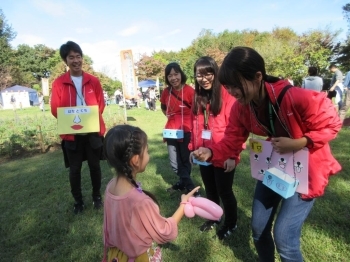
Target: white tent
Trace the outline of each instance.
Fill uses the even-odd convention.
[[[15,106],[17,108],[24,108],[29,107],[33,105],[38,104],[38,95],[36,90],[27,87],[17,85],[1,90],[0,95],[0,102],[2,105],[3,109],[11,109]],[[11,103],[11,97],[14,97],[15,102]]]

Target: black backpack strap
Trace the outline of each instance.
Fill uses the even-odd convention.
[[[180,101],[186,106],[190,109],[191,109],[191,105],[186,101],[183,101],[183,98],[179,98],[176,94],[175,96],[175,92],[174,94],[172,90],[171,89],[171,94],[178,100]]]
[[[280,106],[284,96],[287,91],[292,87],[293,87],[292,85],[289,85],[285,86],[279,95],[277,101],[277,105],[275,105],[275,107],[277,106],[276,110],[277,109],[279,109],[279,105]]]
[[[276,104],[272,104],[272,106],[274,109],[274,113],[270,114],[271,121],[270,122],[270,130],[274,130],[271,127],[271,122],[274,123],[275,123],[276,118],[280,108],[281,103],[287,91],[292,87],[294,86],[290,85],[286,85],[282,90],[277,99]],[[284,126],[286,124],[281,122],[281,125]]]

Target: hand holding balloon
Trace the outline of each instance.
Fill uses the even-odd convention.
[[[190,197],[187,203],[185,203],[184,212],[187,217],[190,218],[194,217],[196,215],[209,220],[220,220],[221,217],[223,213],[223,211],[221,207],[215,203],[205,198],[201,197],[193,198],[195,197]]]

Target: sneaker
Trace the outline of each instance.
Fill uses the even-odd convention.
[[[219,240],[222,240],[228,237],[233,234],[237,227],[237,225],[236,225],[233,227],[229,227],[225,225],[223,225],[223,227],[219,229],[217,233],[217,238],[218,236]]]
[[[178,182],[166,190],[167,192],[180,191],[184,190],[185,189],[184,185],[180,182]]]
[[[82,202],[76,202],[74,205],[74,210],[72,211],[76,214],[82,213],[84,209],[84,203]]]
[[[199,229],[200,229],[201,232],[205,232],[210,230],[216,227],[220,222],[221,221],[206,220],[208,221],[204,222],[205,223],[201,225]]]
[[[100,209],[103,205],[102,198],[100,197],[94,197],[93,200],[93,205],[95,209]]]

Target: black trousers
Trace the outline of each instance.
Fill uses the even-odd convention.
[[[81,186],[81,174],[82,162],[86,159],[89,167],[92,187],[92,198],[101,197],[100,191],[101,187],[101,176],[100,159],[102,151],[102,138],[90,135],[75,135],[75,141],[65,141],[65,144],[64,144],[69,164],[69,175],[71,190],[71,192],[76,202],[83,201]]]
[[[237,201],[233,192],[232,188],[235,171],[235,169],[230,172],[225,173],[223,168],[216,167],[212,165],[208,166],[200,166],[200,171],[203,182],[205,187],[205,191],[208,199],[214,202],[219,205],[221,199],[223,206],[225,218],[224,225],[231,227],[235,227],[237,220]]]

